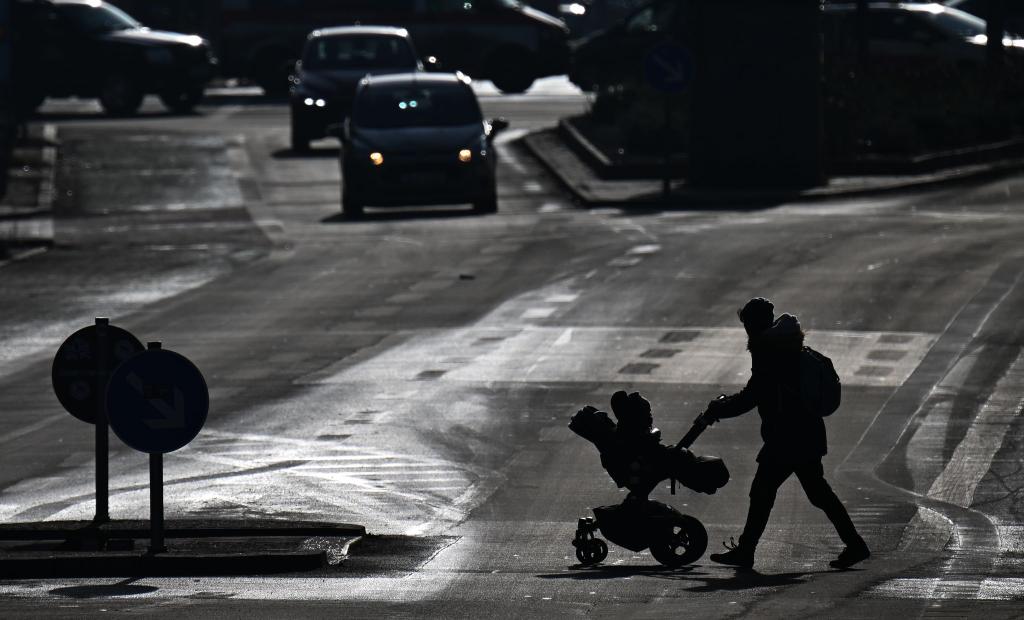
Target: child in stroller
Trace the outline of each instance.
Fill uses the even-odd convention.
[[[594,508],[595,517],[580,519],[574,544],[577,557],[583,564],[599,563],[607,554],[607,545],[593,534],[599,529],[611,541],[634,551],[649,548],[656,559],[666,566],[675,567],[696,561],[706,549],[707,533],[697,518],[682,514],[667,504],[648,499],[649,494],[664,480],[678,481],[696,491],[712,494],[727,483],[729,475],[724,463],[716,457],[697,457],[687,448],[705,428],[699,421],[677,446],[662,445],[660,431],[654,427],[650,403],[641,394],[619,391],[612,395],[611,404],[617,423],[610,420],[607,414],[590,406],[584,407],[570,420],[570,429],[595,444],[599,451],[602,464],[619,487],[629,489],[629,494],[620,505]]]

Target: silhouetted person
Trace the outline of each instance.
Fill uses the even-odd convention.
[[[711,402],[704,416],[706,422],[713,423],[720,419],[738,416],[757,407],[761,420],[761,434],[764,444],[757,457],[758,467],[750,489],[750,504],[745,526],[738,543],[725,553],[711,554],[711,561],[746,568],[752,567],[756,547],[768,521],[779,487],[792,473],[796,475],[811,503],[825,512],[847,548],[830,565],[835,568],[847,568],[870,556],[869,549],[857,531],[845,508],[824,477],[822,458],[827,452],[825,425],[820,414],[806,410],[800,394],[800,357],[805,337],[795,316],[784,314],[775,320],[773,303],[763,298],[750,299],[738,314],[746,330],[752,362],[751,376],[746,386],[737,394]]]

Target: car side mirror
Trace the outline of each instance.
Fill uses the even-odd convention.
[[[436,56],[430,55],[423,58],[422,61],[425,70],[429,72],[439,72],[444,71],[443,66],[439,59]]]
[[[510,125],[509,121],[503,117],[498,117],[490,120],[489,122],[491,129],[490,136],[494,136],[501,132],[506,130]]]

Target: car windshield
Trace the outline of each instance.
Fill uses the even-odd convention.
[[[987,25],[984,20],[968,13],[953,9],[947,9],[940,12],[920,12],[923,16],[931,20],[938,28],[951,35],[962,38],[969,38],[986,34]]]
[[[141,24],[133,18],[119,9],[109,4],[91,3],[87,4],[77,4],[59,5],[61,13],[83,31],[92,33],[124,30],[142,28]]]
[[[303,69],[310,70],[381,69],[386,68],[415,69],[417,64],[415,56],[406,39],[398,36],[362,35],[347,35],[345,36],[326,36],[315,38],[308,43],[303,58]]]
[[[427,127],[465,125],[482,122],[482,115],[475,96],[469,89],[461,85],[449,84],[434,85],[406,85],[395,87],[376,86],[362,92],[356,99],[352,119],[356,126],[371,128]]]

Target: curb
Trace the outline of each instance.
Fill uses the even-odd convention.
[[[259,553],[255,554],[206,554],[184,555],[169,554],[153,555],[141,554],[121,555],[77,554],[72,557],[41,557],[0,560],[0,579],[23,579],[91,577],[154,576],[235,576],[301,572],[322,569],[328,565],[325,551],[304,552]]]
[[[853,187],[822,187],[803,190],[737,190],[691,189],[677,182],[670,197],[668,205],[658,192],[644,192],[621,198],[612,198],[593,188],[586,178],[577,177],[568,173],[552,154],[551,149],[540,146],[539,142],[552,136],[563,142],[564,150],[582,166],[587,166],[553,129],[543,129],[523,136],[519,141],[530,155],[567,191],[581,204],[591,207],[611,206],[645,208],[677,208],[691,206],[765,206],[791,202],[805,202],[877,196],[970,183],[990,178],[996,178],[1024,170],[1024,157],[1010,158],[987,163],[962,166],[915,177],[880,178],[872,184],[863,184]],[[594,182],[607,185],[617,183],[613,180],[597,179],[595,174]]]
[[[228,525],[214,522],[206,525],[182,521],[176,527],[172,521],[164,530],[164,538],[231,538],[292,537],[359,537],[367,535],[363,525],[310,523],[271,525],[261,527]],[[88,522],[55,522],[10,524],[0,526],[0,541],[77,541],[103,539],[148,539],[151,532],[146,522],[136,521],[132,522],[114,522],[96,526]]]

